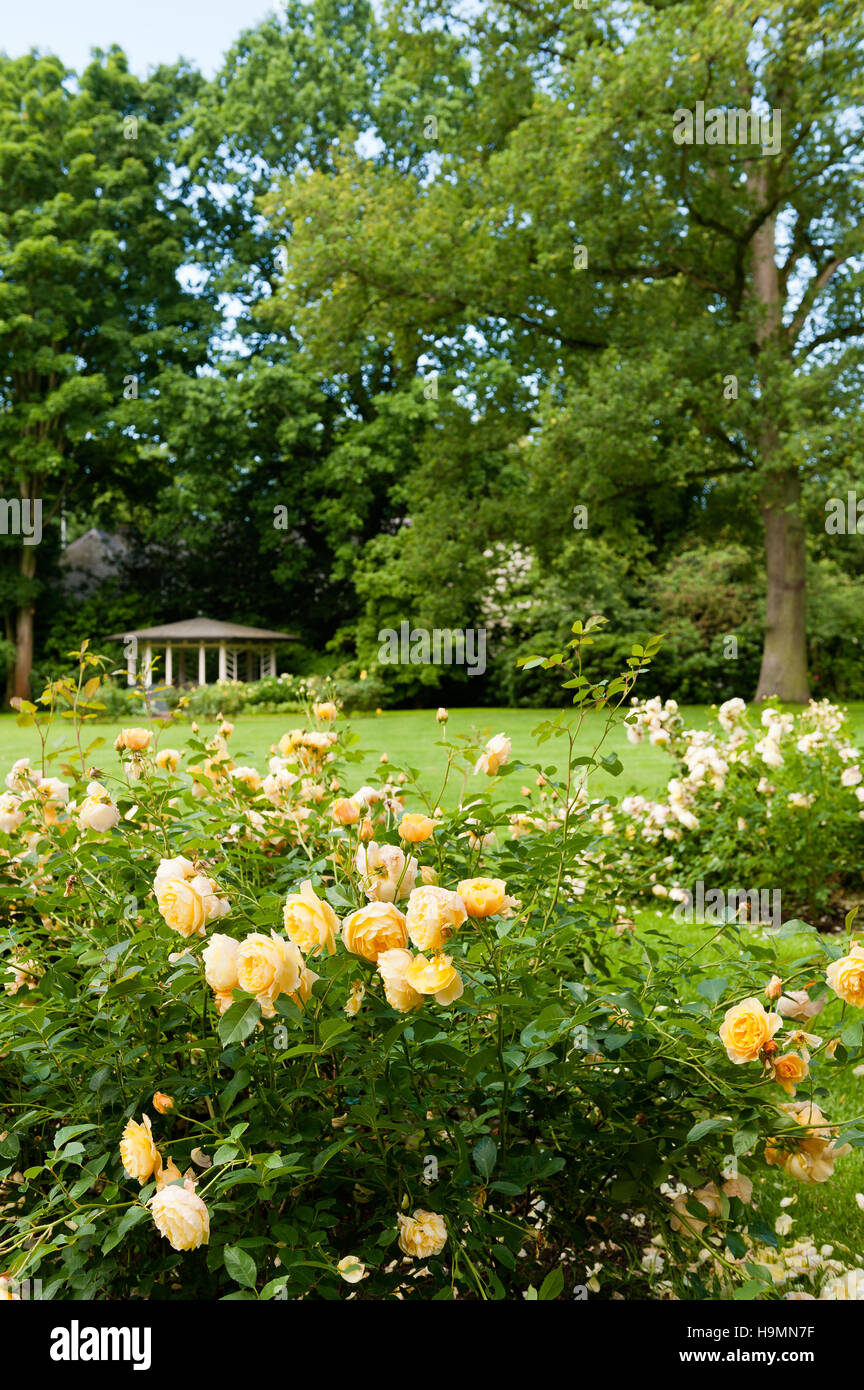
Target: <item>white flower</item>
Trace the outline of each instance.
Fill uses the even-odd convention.
[[[841,775],[841,784],[845,787],[855,786],[862,781],[862,774],[858,764],[844,769]]]

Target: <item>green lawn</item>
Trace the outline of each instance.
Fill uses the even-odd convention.
[[[354,769],[358,785],[379,769],[380,756],[385,751],[393,768],[410,767],[420,770],[422,784],[437,790],[447,758],[440,744],[443,733],[435,721],[435,710],[397,711],[352,716],[349,722],[359,737],[363,760]],[[540,747],[532,737],[532,729],[556,711],[470,708],[452,710],[446,733],[449,738],[476,734],[485,738],[502,731],[512,739],[514,760],[558,767],[564,755],[564,740],[551,740]],[[615,780],[596,773],[596,794],[613,788],[619,796],[632,792],[659,794],[674,769],[669,756],[646,743],[634,748],[619,726],[604,746],[604,752],[618,751],[625,771]],[[265,773],[270,750],[284,732],[302,722],[300,715],[237,716],[230,746],[236,763],[251,763]],[[36,762],[40,745],[34,729],[18,728],[14,714],[0,715],[0,770],[4,770],[16,759],[27,755]],[[103,738],[104,745],[93,751],[88,761],[114,775],[119,769],[119,761],[111,746],[122,725],[118,723],[94,723],[86,729],[86,739]],[[579,737],[579,752],[590,753],[603,728],[600,717],[589,714]],[[181,722],[175,728],[159,731],[160,745],[182,747],[189,734],[189,722]],[[711,713],[707,706],[682,707],[681,713],[689,727],[705,728]],[[851,720],[858,740],[864,739],[864,701],[849,706]],[[49,749],[68,747],[71,739],[65,724],[49,741]],[[216,720],[198,720],[204,737],[216,731]]]

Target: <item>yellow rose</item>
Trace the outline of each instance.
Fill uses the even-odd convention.
[[[267,1017],[273,1017],[275,1000],[283,993],[291,994],[299,988],[303,967],[303,958],[296,945],[271,932],[270,937],[257,933],[250,934],[240,944],[237,954],[237,972],[239,988],[255,996]]]
[[[402,818],[399,825],[399,835],[405,841],[412,844],[423,843],[431,837],[437,824],[432,818],[420,813],[406,813]]]
[[[152,1137],[152,1128],[150,1118],[144,1114],[141,1125],[130,1119],[125,1126],[120,1142],[120,1155],[124,1170],[130,1178],[135,1178],[143,1186],[161,1165],[160,1155]]]
[[[408,942],[406,920],[402,912],[391,902],[373,902],[354,911],[345,918],[342,927],[342,939],[348,951],[375,963],[381,953],[394,948],[405,948]]]
[[[332,907],[316,895],[310,880],[303,880],[299,892],[288,896],[284,906],[283,916],[285,929],[293,942],[303,953],[316,955],[326,948],[328,954],[335,954],[335,936],[339,929],[339,921]]]
[[[436,886],[424,886],[411,891],[406,910],[406,923],[409,937],[416,948],[421,951],[437,950],[444,946],[449,937],[465,922],[467,914],[464,903],[458,893]]]
[[[313,704],[313,713],[316,718],[326,721],[331,721],[337,718],[338,714],[338,710],[336,704],[332,701],[326,701]]]
[[[250,791],[255,792],[260,789],[262,781],[261,776],[257,769],[247,766],[242,766],[232,769],[231,774],[232,779],[245,785]]]
[[[796,1092],[796,1085],[801,1083],[808,1075],[808,1064],[806,1059],[795,1052],[775,1058],[772,1062],[775,1080],[790,1096],[794,1096]]]
[[[777,1014],[767,1014],[760,1000],[750,997],[727,1010],[719,1035],[732,1062],[739,1064],[758,1060],[762,1050],[782,1025],[782,1018]]]
[[[412,1217],[400,1213],[398,1217],[399,1229],[399,1245],[403,1253],[413,1258],[424,1259],[441,1254],[447,1242],[447,1228],[441,1215],[416,1208]]]
[[[155,1109],[161,1114],[166,1113],[174,1108],[174,1102],[173,1098],[165,1093],[157,1091],[152,1098],[152,1103]]]
[[[360,844],[355,857],[355,863],[365,895],[370,901],[393,902],[400,898],[408,896],[414,887],[417,869],[417,860],[411,856],[408,860],[400,847],[387,844],[380,845],[372,839],[368,844]]]
[[[148,748],[152,737],[152,731],[139,727],[134,728],[122,729],[115,747],[119,742],[120,747],[132,751],[143,751]]]
[[[230,991],[238,986],[237,959],[240,943],[234,938],[218,933],[214,933],[202,953],[207,983],[218,993],[227,993],[230,1001]]]
[[[180,762],[180,753],[177,749],[167,748],[158,751],[155,758],[156,767],[172,772],[176,770]]]
[[[203,1200],[196,1193],[190,1180],[185,1186],[170,1185],[154,1195],[148,1203],[155,1223],[161,1235],[178,1251],[192,1250],[209,1241],[209,1212]]]
[[[414,963],[410,952],[404,949],[393,948],[381,952],[377,959],[377,969],[383,983],[386,997],[389,1004],[399,1012],[407,1012],[422,1005],[424,996],[408,984],[405,978],[406,971]]]
[[[158,910],[169,927],[185,937],[203,932],[207,916],[203,897],[189,882],[179,879],[156,880],[156,895]]]
[[[827,982],[841,1000],[856,1007],[864,1008],[864,945],[855,944],[849,954],[832,963],[826,971]]]
[[[335,822],[347,826],[355,824],[360,816],[359,807],[349,798],[342,798],[333,802],[330,812],[331,816]]]
[[[409,967],[405,970],[404,979],[408,985],[422,995],[432,994],[438,1003],[444,1005],[452,1002],[461,996],[464,987],[461,977],[452,963],[452,957],[440,954],[428,959],[421,954],[417,956]]]
[[[480,877],[459,882],[457,891],[464,904],[469,917],[482,918],[502,912],[507,906],[506,884],[503,880]]]
[[[837,1146],[834,1142],[835,1129],[825,1123],[825,1117],[815,1104],[804,1101],[781,1105],[780,1110],[792,1118],[806,1130],[803,1138],[785,1134],[768,1139],[765,1150],[765,1159],[767,1164],[781,1167],[791,1179],[809,1184],[828,1181],[833,1174],[835,1159],[851,1152],[851,1144]]]

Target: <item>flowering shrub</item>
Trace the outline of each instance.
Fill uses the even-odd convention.
[[[564,741],[566,770],[529,769],[558,806],[513,835],[506,778],[521,771],[505,731],[480,748],[446,737],[446,710],[437,715],[447,765],[442,787],[430,798],[408,767],[350,792],[354,740],[331,701],[318,702],[279,742],[266,773],[234,763],[229,720],[206,743],[192,735],[180,751],[170,718],[120,733],[121,778],[99,771],[83,733],[98,709],[100,659],[82,650],[80,680],[58,682],[19,714],[43,747],[10,769],[3,798],[0,948],[8,981],[0,1007],[0,1268],[13,1280],[38,1275],[48,1298],[535,1298],[662,1293],[724,1297],[741,1286],[770,1294],[776,1287],[758,1257],[767,1233],[752,1188],[756,1173],[785,1184],[824,1182],[864,1133],[824,1118],[825,1079],[861,1056],[861,1023],[833,1017],[864,1006],[864,947],[815,947],[788,980],[767,979],[766,951],[756,943],[733,958],[726,978],[702,977],[697,956],[654,932],[635,942],[572,879],[601,840],[579,784],[588,771],[620,772],[617,758],[575,755],[584,714],[599,710],[611,729],[658,645],[636,646],[620,676],[594,685],[580,671],[595,619],[563,651],[531,662],[563,673],[574,705],[538,727],[538,742]],[[76,733],[59,776],[49,775],[48,732],[64,713]],[[824,1007],[833,1032],[828,1042],[790,1024]]]
[[[707,731],[686,729],[675,701],[654,699],[633,704],[626,723],[630,743],[647,741],[669,753],[678,766],[661,801],[638,795],[623,798],[619,806],[597,806],[593,817],[610,838],[603,856],[632,891],[680,902],[697,881],[724,889],[781,890],[786,917],[842,917],[836,906],[851,889],[860,889],[859,865],[864,842],[864,786],[858,753],[842,710],[823,699],[797,714],[766,706],[757,724],[742,700],[732,699],[720,706]]]

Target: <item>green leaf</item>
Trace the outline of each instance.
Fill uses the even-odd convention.
[[[475,1168],[487,1182],[494,1170],[497,1159],[497,1145],[490,1136],[483,1136],[473,1148],[473,1159]]]
[[[564,1275],[560,1264],[546,1276],[540,1288],[538,1297],[540,1301],[551,1301],[559,1297],[564,1288]]]
[[[255,1289],[257,1277],[257,1267],[251,1255],[246,1251],[237,1246],[226,1246],[224,1250],[224,1261],[227,1272],[237,1283]]]
[[[261,1016],[260,1006],[254,997],[250,996],[248,998],[239,1000],[232,1004],[220,1020],[218,1026],[218,1034],[224,1048],[244,1040],[254,1031]]]
[[[695,1142],[711,1132],[724,1129],[731,1123],[730,1117],[716,1116],[698,1122],[691,1128],[686,1137],[688,1143]]]

